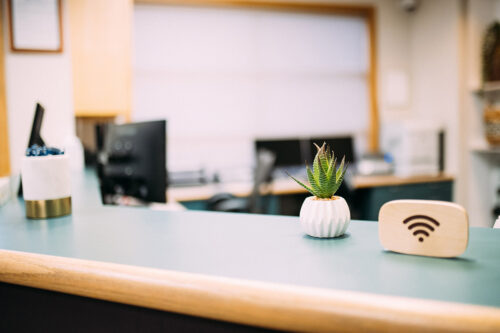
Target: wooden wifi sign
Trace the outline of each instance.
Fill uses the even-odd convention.
[[[468,216],[464,208],[457,204],[442,201],[420,200],[394,200],[383,205],[379,213],[379,237],[382,245],[385,249],[400,253],[439,257],[453,257],[458,256],[466,250],[468,243]]]

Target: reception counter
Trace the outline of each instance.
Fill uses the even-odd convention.
[[[441,259],[402,255],[385,251],[379,243],[376,222],[352,221],[347,234],[339,239],[314,239],[303,234],[296,217],[269,216],[225,213],[156,211],[143,208],[110,207],[100,205],[96,180],[88,176],[75,179],[72,216],[46,220],[29,220],[24,217],[23,200],[14,200],[0,208],[0,301],[1,313],[0,328],[10,328],[27,324],[33,314],[29,311],[19,312],[14,319],[6,300],[16,301],[32,294],[48,293],[45,299],[77,296],[82,302],[105,301],[119,308],[123,303],[144,317],[147,310],[158,314],[185,316],[185,321],[196,321],[200,325],[230,325],[229,330],[271,329],[301,331],[413,331],[432,330],[455,331],[500,331],[500,230],[471,228],[468,250],[457,259]],[[121,318],[109,317],[112,327],[119,327]]]

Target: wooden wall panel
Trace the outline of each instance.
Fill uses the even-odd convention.
[[[70,33],[74,91],[75,115],[80,116],[106,114],[123,115],[128,121],[130,117],[131,104],[132,50],[132,40],[133,0],[111,0],[103,1],[81,0],[68,1],[70,21]]]
[[[5,70],[5,63],[4,56],[5,52],[4,47],[4,38],[5,34],[3,30],[4,19],[3,6],[3,2],[0,0],[0,177],[10,175],[10,169],[9,147],[8,136],[7,112],[6,97]]]

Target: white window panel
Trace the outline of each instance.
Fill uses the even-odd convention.
[[[210,167],[210,161],[218,165],[236,163],[230,154],[217,154],[224,147],[238,152],[239,161],[251,161],[252,139],[259,137],[285,137],[365,133],[368,125],[368,44],[367,27],[362,18],[340,16],[241,9],[229,9],[202,7],[135,5],[134,20],[134,121],[167,118],[169,143],[169,166],[190,163]],[[189,148],[192,154],[183,154]],[[199,142],[194,148],[192,142]]]

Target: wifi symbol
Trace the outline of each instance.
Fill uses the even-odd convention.
[[[403,224],[408,224],[408,228],[410,231],[414,230],[412,235],[416,236],[420,235],[418,239],[420,243],[424,241],[423,235],[429,237],[431,232],[435,231],[435,227],[439,227],[440,223],[431,217],[424,215],[414,215],[407,218],[403,221]],[[426,221],[431,222],[432,224],[424,222]],[[417,222],[411,222],[416,221]]]

